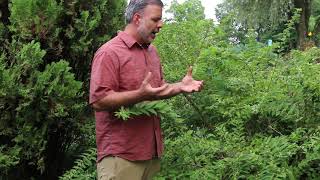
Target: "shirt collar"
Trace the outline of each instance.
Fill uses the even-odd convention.
[[[149,44],[145,44],[141,45],[131,36],[125,32],[124,31],[120,31],[119,30],[118,35],[127,46],[128,48],[132,48],[135,44],[140,47],[145,49],[149,49],[147,48],[151,45]]]

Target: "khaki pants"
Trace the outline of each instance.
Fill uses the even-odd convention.
[[[155,159],[143,161],[130,161],[117,157],[105,157],[97,164],[97,168],[98,180],[151,180],[154,175],[159,171],[160,171],[160,161],[159,159]]]

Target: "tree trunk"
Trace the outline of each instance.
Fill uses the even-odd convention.
[[[320,17],[319,17],[316,22],[313,34],[314,37],[320,36],[319,33],[320,35]],[[320,39],[316,38],[315,41],[316,44],[319,48],[320,44]]]
[[[311,0],[294,0],[294,7],[302,10],[299,23],[296,25],[297,35],[297,48],[303,50],[306,42],[306,36],[307,38],[309,20],[311,13]]]
[[[10,14],[8,6],[9,3],[8,0],[0,0],[0,21],[5,24],[8,24],[9,22],[9,18]]]

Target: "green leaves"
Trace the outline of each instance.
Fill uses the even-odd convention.
[[[170,81],[177,81],[186,72],[183,68],[192,63],[194,70],[194,77],[205,81],[205,89],[200,93],[191,95],[187,100],[180,97],[176,97],[170,101],[175,111],[180,114],[184,125],[182,130],[175,124],[165,124],[166,144],[167,151],[163,160],[164,169],[157,179],[285,179],[295,179],[303,177],[314,178],[319,171],[319,159],[315,152],[318,147],[317,140],[308,138],[314,133],[313,137],[318,137],[319,127],[319,69],[319,48],[313,48],[306,51],[292,51],[284,56],[278,54],[277,44],[270,47],[258,42],[257,34],[252,30],[246,33],[242,40],[243,44],[235,45],[232,38],[219,27],[211,26],[203,21],[194,22],[185,21],[183,22],[171,22],[166,25],[156,41],[162,60],[166,77]],[[291,36],[292,24],[290,20],[286,34],[283,40],[289,43]],[[287,48],[284,43],[281,48]],[[173,131],[180,132],[173,135]],[[204,37],[202,32],[207,32]],[[205,152],[202,148],[207,148]]]
[[[237,179],[241,178],[250,179],[295,179],[303,177],[315,178],[319,172],[317,163],[319,162],[319,129],[315,130],[298,129],[289,136],[273,137],[256,137],[249,141],[236,144],[229,139],[223,139],[215,132],[211,134],[205,131],[187,131],[182,135],[176,138],[166,140],[167,151],[162,161],[162,171],[156,179]]]
[[[96,179],[97,175],[96,170],[96,153],[97,153],[95,148],[91,148],[84,153],[80,155],[79,159],[75,161],[75,165],[69,170],[62,175],[64,176],[59,177],[59,180],[70,180],[77,179],[81,180]]]
[[[175,0],[176,1],[173,1],[168,12],[173,13],[174,17],[173,20],[176,21],[180,22],[185,21],[196,21],[203,20],[205,19],[204,8],[199,0],[189,0],[184,2],[180,4]]]
[[[38,40],[41,39],[46,39],[56,31],[57,18],[61,15],[62,10],[62,6],[54,0],[43,0],[45,1],[31,0],[26,1],[24,0],[12,0],[10,6],[11,13],[10,20],[12,24],[9,29],[16,34],[14,35],[19,35],[21,39],[30,40],[34,38]]]
[[[2,115],[0,119],[1,124],[0,128],[0,132],[3,144],[1,150],[3,157],[2,161],[5,165],[0,167],[2,172],[9,172],[11,168],[21,163],[27,162],[41,172],[45,171],[47,160],[45,154],[48,150],[48,145],[51,141],[50,133],[54,133],[63,128],[71,132],[76,130],[67,126],[75,126],[77,117],[80,110],[84,107],[79,100],[82,96],[81,87],[82,89],[82,83],[75,80],[74,75],[70,72],[71,68],[67,62],[62,60],[56,63],[48,64],[44,70],[40,68],[44,62],[43,58],[46,52],[40,48],[40,44],[33,41],[31,43],[24,45],[14,42],[12,44],[16,51],[10,52],[9,56],[2,55],[0,69],[0,84],[2,85],[0,89],[0,111]],[[62,128],[62,123],[69,125]],[[6,158],[11,155],[13,158]],[[66,141],[69,137],[64,137]],[[6,58],[14,58],[9,60]]]
[[[126,107],[128,108],[121,107],[119,110],[115,112],[115,116],[119,118],[120,119],[125,120],[125,121],[130,119],[131,117],[143,115],[151,116],[152,115],[169,117],[173,118],[177,118],[179,116],[173,112],[169,105],[163,102],[159,101],[154,101],[152,102],[144,102],[136,104],[131,107]]]
[[[0,136],[1,152],[0,179],[7,179],[13,177],[20,179],[41,179],[56,178],[69,163],[63,161],[72,161],[73,156],[95,143],[92,126],[93,122],[90,109],[87,105],[86,98],[89,82],[89,75],[93,53],[104,43],[113,36],[125,24],[122,17],[126,3],[124,0],[113,1],[103,0],[90,0],[86,1],[78,0],[13,0],[11,1],[2,1],[1,7],[0,38],[1,45],[0,52]]]

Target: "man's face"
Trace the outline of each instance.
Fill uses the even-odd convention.
[[[140,43],[147,44],[151,43],[155,38],[157,33],[159,32],[163,24],[162,19],[162,7],[157,5],[147,5],[144,9],[142,13],[140,13],[140,17],[139,22],[137,29],[138,33],[140,37]]]

